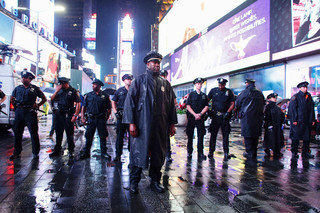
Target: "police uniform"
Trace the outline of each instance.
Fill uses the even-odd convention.
[[[14,101],[15,105],[15,116],[14,125],[13,129],[15,137],[14,147],[14,151],[12,156],[10,156],[10,160],[18,158],[22,150],[22,138],[25,126],[27,126],[30,133],[32,144],[32,149],[33,157],[37,160],[40,149],[40,145],[38,131],[38,127],[37,112],[34,108],[34,104],[36,103],[37,96],[43,100],[47,100],[43,92],[36,86],[31,84],[27,87],[23,86],[25,85],[20,85],[15,88],[12,93],[12,97],[16,100]],[[27,71],[23,71],[21,74],[23,78],[29,78],[34,79],[35,77],[33,74]]]
[[[117,122],[117,131],[116,150],[116,156],[115,161],[116,161],[120,160],[121,154],[122,156],[123,142],[124,136],[127,130],[128,132],[129,130],[129,125],[127,124],[123,124],[122,121],[122,117],[124,106],[124,102],[126,98],[128,91],[125,87],[125,86],[120,88],[115,92],[115,93],[112,99],[112,101],[116,102],[117,114],[116,112]],[[133,76],[128,74],[126,74],[122,77],[122,81],[126,80],[127,79],[132,80],[133,78]],[[128,140],[130,140],[129,138],[128,136]],[[130,147],[130,145],[127,146]]]
[[[95,91],[90,92],[85,95],[84,100],[83,107],[87,108],[85,113],[87,116],[87,127],[85,135],[86,141],[85,146],[80,155],[80,159],[84,159],[90,157],[90,150],[92,145],[93,139],[96,130],[97,128],[100,140],[100,144],[101,156],[104,157],[110,158],[109,154],[107,156],[106,137],[109,135],[106,128],[108,111],[111,109],[111,105],[110,100],[108,95],[100,90],[97,94]],[[100,80],[96,79],[91,84],[97,84],[103,86],[104,84]]]
[[[171,153],[172,153],[171,150],[170,136],[169,131],[170,126],[168,124],[167,130],[168,134],[167,135],[167,148],[168,146],[166,157],[166,161],[168,162],[172,162]],[[159,75],[165,79],[167,79],[168,73],[168,71],[166,70],[160,70]],[[174,97],[176,101],[176,97],[174,93]]]
[[[198,150],[198,156],[203,157],[205,158],[203,154],[203,142],[204,136],[206,133],[204,122],[206,121],[202,118],[199,120],[195,120],[195,118],[191,113],[187,112],[188,123],[186,132],[188,137],[187,149],[188,153],[188,158],[192,158],[193,146],[193,142],[194,130],[196,126],[197,128],[198,142],[197,146]],[[190,106],[194,112],[198,114],[207,106],[208,106],[208,99],[206,94],[200,91],[200,93],[197,93],[197,91],[194,91],[189,94],[186,105],[190,105]],[[193,81],[194,85],[195,83],[204,82],[204,79],[200,78],[198,78]]]
[[[307,159],[315,157],[310,152],[310,139],[312,127],[312,123],[315,122],[314,102],[310,93],[308,92],[305,93],[300,91],[293,95],[290,101],[289,108],[290,128],[290,137],[292,140],[291,149],[292,155],[292,159],[295,160],[298,158],[298,154],[299,140],[303,140],[302,154],[302,158]],[[302,82],[297,85],[299,89],[302,87],[308,87],[309,82]]]
[[[64,129],[66,132],[67,140],[69,153],[69,157],[73,157],[74,147],[75,147],[74,142],[74,123],[70,121],[74,115],[75,111],[74,103],[80,103],[80,98],[77,92],[77,90],[70,86],[66,89],[61,89],[56,95],[52,101],[53,111],[55,118],[56,126],[55,124],[56,138],[56,144],[54,150],[50,155],[50,157],[60,155],[61,150],[61,146],[63,135]],[[62,77],[58,78],[58,83],[68,83],[70,79]]]
[[[232,114],[228,110],[232,102],[234,102],[234,94],[230,89],[226,88],[220,91],[219,86],[210,90],[208,97],[209,101],[212,100],[212,119],[210,127],[211,135],[210,140],[209,153],[209,157],[212,157],[216,147],[216,141],[218,132],[220,127],[222,132],[223,140],[223,149],[226,156],[229,152],[229,135],[231,128],[229,122]],[[226,84],[227,80],[222,78],[218,78],[218,84]]]

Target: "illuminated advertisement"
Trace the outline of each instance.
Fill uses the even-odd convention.
[[[272,60],[276,60],[285,59],[299,55],[319,50],[320,40],[320,0],[285,0],[281,1],[275,0],[271,0],[271,8],[273,16],[275,17],[271,26],[272,37],[271,38],[271,44]]]
[[[59,77],[63,77],[70,78],[71,76],[71,61],[68,59],[64,57],[60,57],[60,66]]]
[[[268,62],[270,59],[269,47],[270,9],[270,4],[269,0],[259,0],[210,31],[172,55],[171,58],[171,84],[176,85],[191,81],[198,76],[205,77],[213,76],[225,73],[261,63]]]
[[[131,71],[132,69],[132,43],[130,42],[122,42],[121,43],[120,61],[120,70],[123,71]]]
[[[57,80],[58,70],[59,66],[58,62],[59,54],[56,52],[50,52],[47,61],[47,67],[45,71],[45,75],[43,76],[43,80],[46,81],[53,83],[55,83]]]
[[[11,44],[12,42],[12,38],[13,32],[14,22],[13,20],[2,13],[0,11],[0,23],[1,27],[0,36],[0,42],[6,43],[7,44]]]
[[[86,49],[91,50],[95,50],[96,48],[96,14],[93,14],[91,19],[89,21],[89,27],[87,28],[85,28],[84,36],[86,40]]]
[[[159,25],[159,52],[164,55],[166,55],[202,31],[238,6],[242,4],[246,0],[224,0],[223,3],[211,0],[180,0],[174,2],[171,8],[161,21]]]
[[[16,22],[14,28],[13,42],[12,40],[13,45],[21,47],[31,52],[34,55],[24,54],[23,57],[31,61],[35,62],[36,60],[36,33],[33,32],[26,28],[21,24]]]
[[[39,15],[39,29],[43,29],[43,30],[39,32],[46,36],[51,40],[53,40],[54,22],[54,1],[50,0],[30,0],[30,23],[37,23],[37,15]],[[46,35],[50,34],[49,35],[49,36]]]
[[[320,1],[318,0],[292,0],[292,7],[293,41],[293,46],[298,45],[300,44],[319,37],[320,35]]]
[[[272,67],[251,72],[241,74],[233,75],[229,77],[229,88],[233,90],[235,94],[236,95],[237,95],[246,88],[245,84],[246,78],[251,78],[256,80],[256,84],[255,82],[257,88],[262,91],[265,96],[265,97],[271,93],[276,92],[280,97],[284,97],[284,71],[283,66],[274,66],[276,67]],[[276,78],[274,77],[277,76]]]

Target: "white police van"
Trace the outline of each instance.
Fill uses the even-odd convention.
[[[12,92],[17,85],[21,84],[21,79],[17,73],[13,69],[12,65],[8,64],[0,64],[0,89],[6,94],[7,98],[2,105],[2,109],[0,109],[4,112],[0,112],[0,128],[1,130],[10,128],[13,126],[14,118],[15,115],[13,105],[10,105],[10,100]]]

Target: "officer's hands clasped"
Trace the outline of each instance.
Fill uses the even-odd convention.
[[[226,112],[223,116],[223,119],[226,120],[230,120],[231,118],[231,113],[230,112]]]
[[[135,124],[130,124],[129,127],[129,131],[131,136],[134,137],[138,137],[139,135],[138,129]]]

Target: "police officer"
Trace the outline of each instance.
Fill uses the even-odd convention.
[[[202,78],[196,78],[193,82],[195,86],[195,91],[194,91],[190,93],[186,103],[188,112],[187,114],[188,120],[187,128],[186,132],[188,137],[187,149],[188,153],[188,159],[192,158],[194,129],[196,126],[197,128],[198,144],[197,143],[198,153],[198,159],[203,160],[207,159],[206,158],[206,157],[203,153],[203,142],[204,136],[206,133],[204,122],[205,122],[204,118],[204,114],[208,111],[208,99],[206,94],[202,92],[201,91],[202,84],[204,83],[204,79]]]
[[[172,162],[171,151],[170,135],[169,130],[169,124],[167,128],[168,133],[167,138],[167,144],[168,148],[166,156],[166,161],[168,162]],[[167,80],[168,72],[167,70],[160,70],[159,74],[161,75],[159,76]],[[175,93],[174,96],[174,101],[176,108],[178,104],[176,98]]]
[[[67,139],[68,145],[69,157],[73,159],[74,147],[75,147],[74,142],[74,123],[79,115],[80,107],[80,98],[78,94],[76,89],[69,85],[70,79],[63,77],[58,77],[58,84],[55,93],[52,95],[51,100],[56,123],[55,127],[56,135],[56,144],[53,152],[48,157],[53,157],[61,155],[61,146],[63,135],[64,129],[66,132]]]
[[[259,138],[262,132],[262,125],[264,117],[264,113],[263,113],[265,102],[264,96],[261,91],[256,88],[255,83],[255,79],[247,78],[245,83],[247,88],[241,92],[237,98],[235,104],[236,104],[236,108],[239,112],[239,115],[241,119],[241,134],[244,138],[245,141],[246,153],[244,153],[244,157],[254,160],[257,156],[257,149]]]
[[[117,118],[117,130],[116,151],[116,156],[114,159],[115,162],[120,161],[122,153],[123,145],[124,134],[128,131],[129,131],[129,125],[127,124],[123,124],[122,121],[123,110],[124,106],[124,102],[128,92],[130,86],[133,79],[133,76],[130,74],[126,74],[122,76],[122,81],[124,82],[125,86],[122,87],[117,90],[114,95],[111,102],[112,104],[112,108],[114,111]]]
[[[25,125],[27,126],[30,133],[32,143],[32,147],[33,159],[39,159],[38,155],[40,150],[40,145],[38,131],[37,109],[47,101],[47,100],[43,92],[36,86],[30,83],[35,77],[33,73],[28,71],[26,69],[21,72],[22,80],[23,85],[18,86],[13,90],[11,98],[11,102],[16,106],[15,114],[15,118],[13,130],[15,135],[14,150],[13,155],[8,159],[13,160],[17,158],[20,158],[20,154],[22,150],[22,138]],[[37,104],[36,101],[37,97],[41,98],[41,101]]]
[[[223,144],[224,156],[227,160],[229,157],[229,134],[231,129],[230,124],[230,120],[232,113],[232,111],[235,105],[233,92],[229,89],[225,87],[228,80],[222,78],[218,78],[218,87],[211,89],[208,95],[209,102],[212,99],[212,121],[210,127],[211,134],[210,141],[209,153],[208,157],[212,159],[216,146],[216,141],[219,128],[221,127],[222,134],[223,138]]]
[[[93,139],[96,130],[97,128],[100,140],[101,157],[110,160],[111,156],[107,154],[106,139],[108,135],[106,128],[107,118],[108,120],[111,110],[111,105],[110,101],[109,96],[101,91],[101,87],[105,85],[98,79],[93,79],[92,85],[93,91],[85,95],[84,100],[83,106],[81,110],[81,120],[83,124],[87,123],[87,127],[85,135],[86,141],[85,147],[83,149],[80,154],[80,160],[85,159],[90,157],[90,150],[92,145]],[[87,118],[88,119],[84,118],[86,113]]]
[[[309,83],[307,82],[302,82],[297,85],[297,88],[299,88],[299,92],[292,96],[289,106],[290,130],[290,137],[292,140],[291,150],[292,154],[292,160],[296,160],[298,158],[298,154],[299,140],[303,140],[302,154],[302,158],[305,159],[314,158],[314,156],[309,152],[310,148],[310,137],[312,127],[315,123],[314,102],[308,90],[307,92]]]

